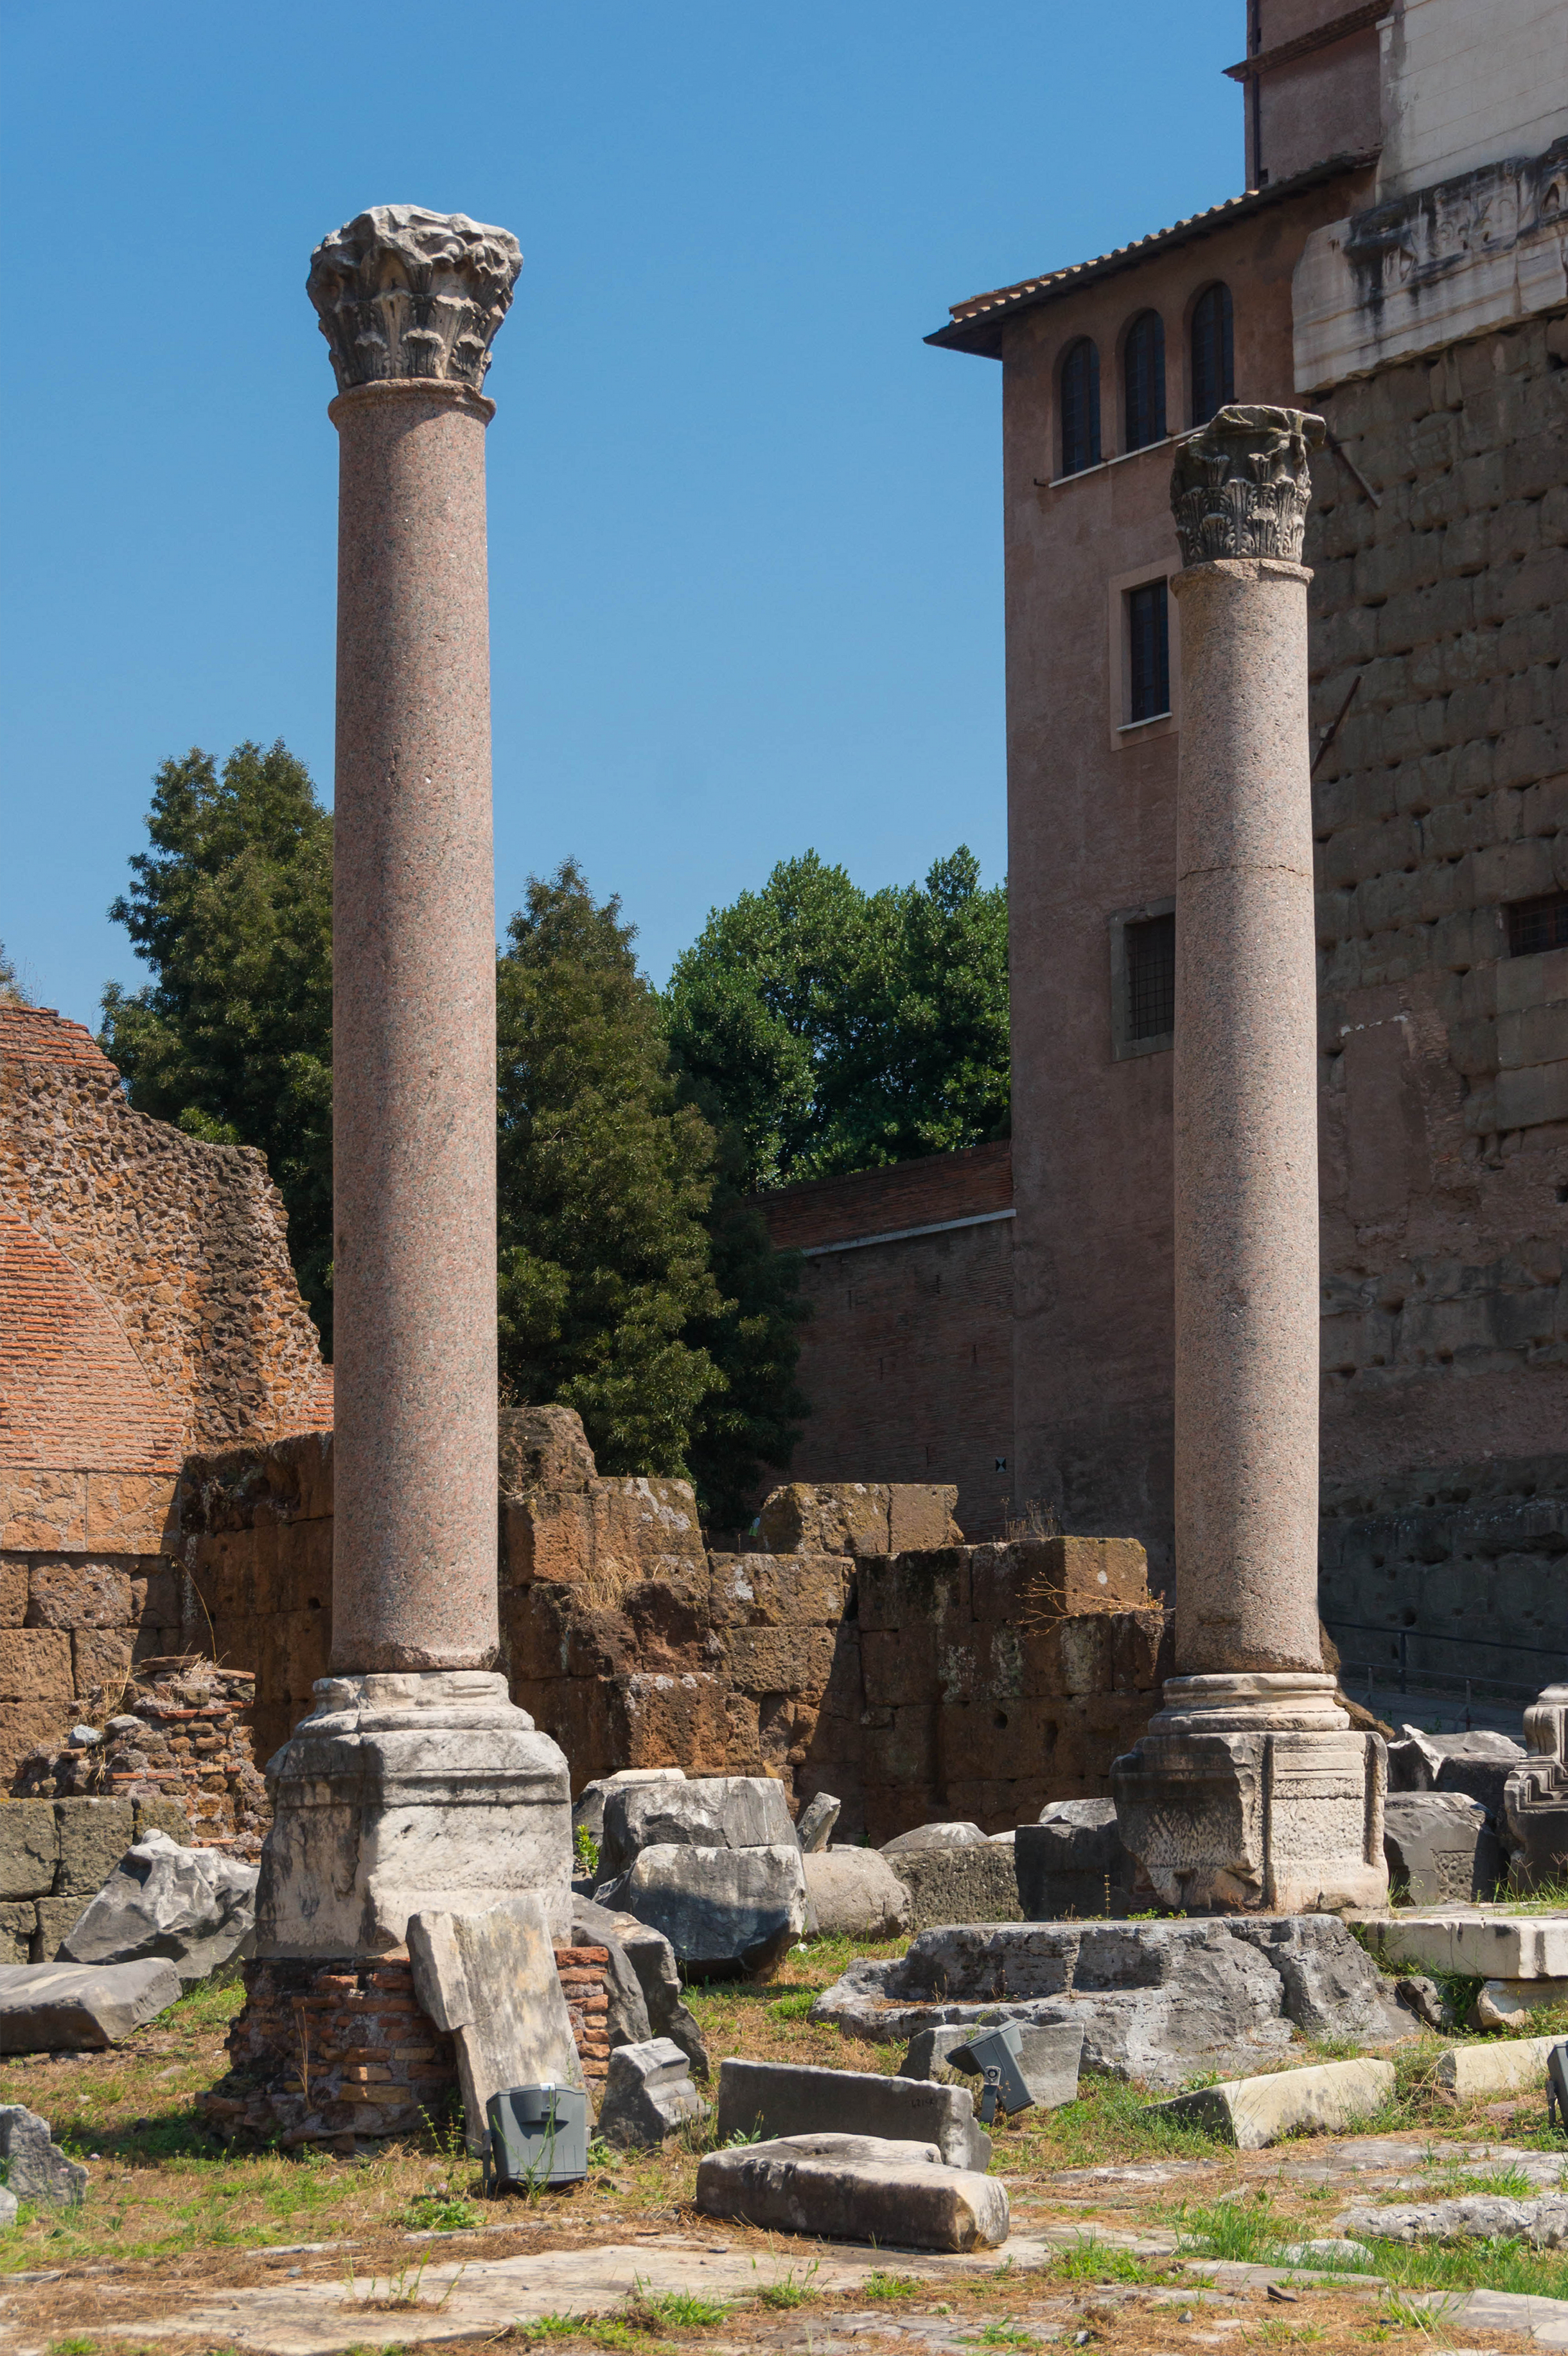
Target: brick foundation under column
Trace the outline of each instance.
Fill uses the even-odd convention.
[[[199,2100],[209,2124],[228,2137],[277,2138],[285,2147],[314,2141],[349,2147],[358,2138],[385,2139],[442,2131],[459,2105],[455,2048],[418,2005],[405,1953],[380,1959],[252,1961],[243,1966],[247,2002],[227,2036],[230,2072]],[[556,1963],[584,2073],[591,2090],[604,2082],[608,2060],[607,1951],[600,1947],[556,1948]]]

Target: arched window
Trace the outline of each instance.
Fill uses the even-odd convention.
[[[1060,369],[1061,474],[1069,476],[1101,462],[1099,359],[1097,347],[1085,337],[1075,341],[1067,351]]]
[[[1219,409],[1234,400],[1232,299],[1228,286],[1218,282],[1203,291],[1194,307],[1191,321],[1191,423],[1195,428],[1206,423]]]
[[[1158,313],[1151,310],[1139,314],[1127,333],[1123,355],[1126,449],[1130,451],[1161,440],[1166,435],[1163,320]]]

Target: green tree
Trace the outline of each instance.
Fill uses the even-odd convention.
[[[777,866],[762,889],[711,914],[700,939],[676,962],[665,1002],[677,1058],[712,1114],[734,1122],[744,1141],[745,1178],[755,1187],[866,1168],[1005,1135],[1010,1104],[1005,886],[982,889],[976,859],[963,846],[931,867],[924,884],[865,893],[814,852]]]
[[[133,1106],[204,1141],[261,1147],[288,1212],[290,1248],[302,1290],[330,1353],[331,1173],[331,821],[304,766],[278,741],[267,751],[250,742],[234,748],[219,776],[213,756],[197,749],[159,767],[147,824],[152,849],[132,857],[133,886],[111,908],[156,978],[134,994],[111,983],[103,992],[102,1044],[128,1082]]]

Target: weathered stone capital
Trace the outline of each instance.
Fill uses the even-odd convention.
[[[505,230],[478,224],[464,215],[444,216],[412,206],[381,206],[363,212],[321,243],[313,253],[306,288],[329,346],[339,391],[384,379],[409,379],[459,382],[478,390],[489,363],[489,345],[509,307],[522,260],[518,241]]]
[[[1219,410],[1204,428],[1179,445],[1173,466],[1171,503],[1185,566],[1234,558],[1276,558],[1299,564],[1311,489],[1308,453],[1323,444],[1326,429],[1322,418],[1297,411],[1268,406],[1229,405]]]

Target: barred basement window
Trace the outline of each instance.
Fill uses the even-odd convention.
[[[1190,334],[1191,374],[1191,423],[1195,428],[1203,425],[1223,406],[1234,400],[1233,335],[1232,302],[1229,287],[1218,282],[1203,291],[1193,309]]]
[[[1126,926],[1124,949],[1127,998],[1126,1035],[1131,1042],[1170,1036],[1174,1030],[1175,1001],[1175,915],[1170,913]]]
[[[1507,910],[1510,957],[1528,956],[1568,946],[1568,892],[1539,897],[1510,905]]]
[[[1129,723],[1135,723],[1168,714],[1170,704],[1167,585],[1163,578],[1127,592]]]
[[[1068,477],[1101,462],[1098,348],[1088,338],[1079,338],[1069,347],[1060,369],[1061,474]]]
[[[1137,316],[1128,332],[1123,349],[1123,376],[1125,426],[1125,449],[1129,452],[1164,439],[1166,434],[1164,330],[1160,314],[1148,309]]]

